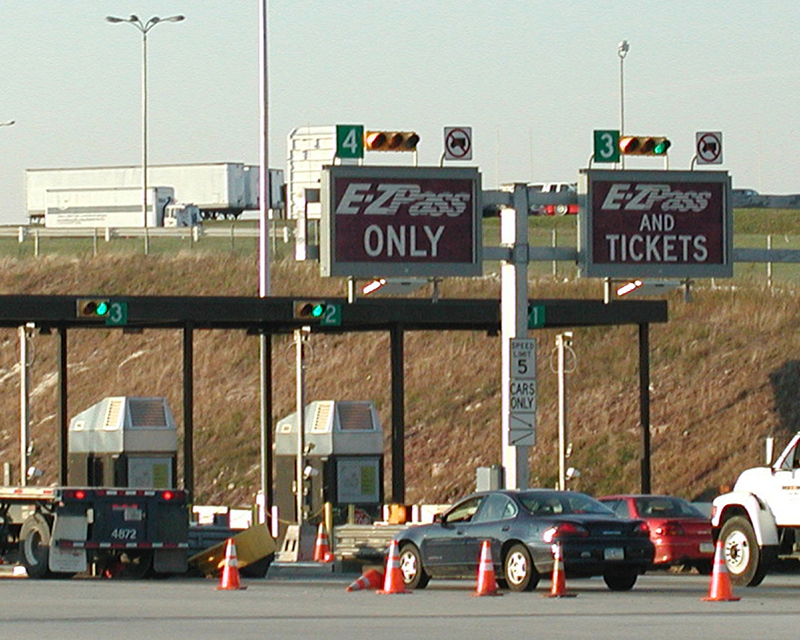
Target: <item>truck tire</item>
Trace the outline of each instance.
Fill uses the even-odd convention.
[[[763,580],[769,568],[767,556],[759,546],[752,525],[746,516],[734,516],[724,523],[720,532],[723,554],[727,569],[732,583],[739,586],[758,586]]]
[[[49,550],[51,538],[50,528],[45,518],[40,514],[34,513],[24,521],[20,531],[19,542],[21,564],[25,567],[29,578],[34,579],[41,579],[48,575]]]

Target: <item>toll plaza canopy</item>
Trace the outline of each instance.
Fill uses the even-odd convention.
[[[359,298],[349,303],[347,299],[324,296],[280,297],[153,296],[89,295],[0,295],[0,327],[15,328],[32,322],[41,330],[56,330],[59,340],[58,402],[57,419],[60,426],[60,483],[67,486],[67,435],[69,418],[67,414],[67,333],[72,328],[117,328],[122,329],[173,328],[183,330],[184,485],[191,496],[194,488],[193,453],[193,331],[197,329],[240,329],[267,335],[287,333],[304,326],[311,326],[313,332],[336,333],[359,331],[389,331],[391,336],[392,409],[392,502],[404,503],[404,419],[403,336],[406,331],[469,330],[500,334],[501,302],[496,299]],[[648,325],[667,321],[667,302],[662,300],[621,300],[605,303],[601,300],[565,299],[535,299],[529,304],[543,310],[543,321],[537,322],[536,328],[559,328],[610,325],[639,325],[640,386],[643,438],[643,490],[649,491],[649,366]],[[334,312],[318,317],[309,317],[299,312],[310,301]],[[266,381],[267,403],[271,406],[271,370]],[[271,451],[271,425],[262,436],[270,440],[264,449]],[[270,458],[267,478],[273,477]],[[99,306],[106,314],[93,315]],[[271,505],[271,492],[268,488],[267,499]]]
[[[245,329],[280,333],[311,324],[317,332],[373,331],[401,326],[405,330],[485,330],[491,334],[500,330],[500,301],[495,299],[441,299],[437,301],[420,298],[359,298],[349,304],[346,299],[326,296],[280,297],[154,296],[113,296],[92,294],[88,295],[0,295],[0,327],[14,327],[31,322],[42,328],[102,328],[107,326],[146,328],[167,327],[205,329]],[[621,300],[605,303],[599,300],[553,299],[534,299],[529,304],[545,307],[545,322],[541,328],[634,324],[667,322],[667,302],[662,300],[650,301]],[[337,325],[323,325],[295,316],[296,302],[318,300],[328,305],[338,305],[342,311]],[[125,321],[112,324],[105,318],[80,317],[77,310],[80,300],[102,300],[126,305]]]

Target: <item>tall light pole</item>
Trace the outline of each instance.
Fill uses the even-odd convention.
[[[624,120],[624,60],[630,48],[627,40],[622,40],[618,45],[618,49],[617,51],[620,62],[620,137],[624,136],[625,127]],[[621,156],[621,167],[625,169],[625,157],[623,153]]]
[[[268,9],[267,0],[259,0],[259,89],[260,123],[259,244],[259,297],[263,298],[271,295],[268,212],[270,202],[271,186],[269,169],[268,52]],[[271,517],[270,510],[274,502],[272,488],[272,398],[270,386],[271,376],[271,336],[263,332],[259,335],[260,385],[260,487],[262,504],[259,509],[259,523],[265,523],[269,514],[273,533],[277,537],[277,524]]]
[[[155,25],[165,22],[180,22],[186,18],[182,15],[178,15],[162,18],[155,16],[144,22],[136,15],[132,15],[128,18],[120,18],[108,15],[105,19],[111,23],[130,23],[142,33],[142,154],[142,211],[144,227],[147,227],[147,175],[148,159],[147,146],[148,142],[147,123],[147,34]],[[157,204],[153,202],[154,209]]]

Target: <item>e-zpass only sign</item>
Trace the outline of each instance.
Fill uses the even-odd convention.
[[[480,275],[479,175],[475,169],[347,166],[328,167],[324,173],[322,189],[323,213],[321,247],[322,275],[344,275],[369,277],[399,275]]]

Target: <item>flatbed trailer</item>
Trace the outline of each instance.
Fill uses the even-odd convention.
[[[42,578],[54,575],[70,576],[90,570],[111,575],[122,574],[132,577],[142,577],[150,573],[184,573],[187,569],[189,518],[186,492],[178,489],[141,489],[133,488],[0,486],[0,557],[9,562],[17,562],[24,566],[30,578]]]

